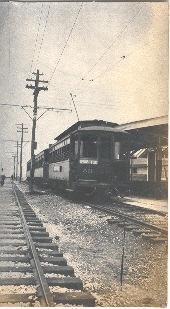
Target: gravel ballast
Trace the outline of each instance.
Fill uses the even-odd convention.
[[[53,241],[59,244],[60,251],[62,251],[70,266],[74,268],[76,277],[77,275],[82,279],[85,289],[90,292],[96,297],[96,306],[152,306],[165,307],[167,302],[167,243],[154,244],[139,237],[134,236],[132,232],[127,230],[125,240],[125,251],[123,277],[123,286],[120,285],[120,274],[123,244],[123,228],[117,226],[117,224],[108,224],[107,219],[112,217],[98,210],[91,208],[88,204],[79,202],[77,203],[70,200],[63,196],[47,192],[30,195],[28,192],[28,184],[23,184],[18,187],[26,194],[27,200],[42,221],[47,230],[53,238]],[[59,240],[56,239],[59,235]]]

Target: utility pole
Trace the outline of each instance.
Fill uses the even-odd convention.
[[[34,98],[33,103],[34,101],[33,116],[32,134],[31,149],[31,162],[30,181],[30,193],[34,192],[33,191],[34,170],[34,151],[37,147],[37,145],[35,141],[35,132],[36,126],[37,108],[37,103],[38,95],[41,90],[47,91],[48,89],[47,87],[41,86],[40,88],[39,83],[48,83],[48,81],[40,80],[39,77],[44,74],[42,72],[40,75],[38,68],[36,74],[35,72],[31,73],[34,74],[36,76],[35,79],[26,79],[26,81],[30,81],[35,83],[33,87],[33,85],[26,85],[26,88],[35,90],[33,92]]]
[[[16,141],[17,145],[15,147],[17,148],[16,159],[16,180],[18,180],[18,171],[19,159],[18,161],[19,157],[19,147],[21,147],[21,143],[20,145],[18,141]]]
[[[18,130],[16,131],[21,133],[21,144],[20,159],[20,181],[19,179],[20,183],[22,179],[22,156],[23,142],[23,137],[24,133],[28,133],[28,131],[24,131],[29,129],[27,128],[25,128],[23,123],[19,124],[16,125],[19,126]]]
[[[16,168],[16,180],[18,180],[18,150],[19,144],[17,140],[17,155],[16,159],[17,157]]]
[[[14,171],[13,175],[14,173],[14,181],[15,179],[16,173],[15,175],[16,167],[15,165],[16,155],[11,156],[14,158],[14,166],[13,167]]]

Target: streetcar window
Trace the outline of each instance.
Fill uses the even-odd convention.
[[[107,137],[102,137],[101,140],[101,144],[100,157],[103,159],[110,159],[111,157],[111,141],[110,137],[105,136]]]
[[[82,138],[80,144],[80,157],[95,158],[97,158],[97,138],[95,137],[89,136],[85,136],[83,137]]]
[[[75,144],[74,149],[75,156],[79,155],[78,154],[78,140],[75,140]]]
[[[120,142],[115,142],[114,145],[114,159],[119,160],[120,156]]]

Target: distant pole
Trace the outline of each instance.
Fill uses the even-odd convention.
[[[29,190],[30,188],[30,193],[34,192],[33,191],[33,187],[34,175],[34,151],[36,148],[35,141],[35,137],[36,121],[36,115],[34,115],[33,118],[32,133],[31,151],[31,164],[30,179],[30,183],[29,183],[30,185]]]
[[[21,134],[21,144],[20,159],[20,182],[21,184],[22,176],[22,154],[23,140],[23,124],[22,122],[21,131],[22,131]]]
[[[29,129],[25,127],[24,128],[24,124],[22,122],[21,124],[17,124],[17,126],[20,126],[17,131],[18,132],[22,133],[21,134],[21,144],[20,159],[20,176],[19,180],[21,184],[22,178],[22,167],[23,151],[23,135],[24,133],[28,133],[28,131],[24,131]]]
[[[18,150],[19,144],[17,140],[17,153],[16,160],[17,158],[16,163],[16,180],[18,180]]]
[[[34,150],[36,149],[35,134],[36,126],[37,108],[37,103],[38,95],[41,90],[47,91],[48,89],[49,88],[42,86],[43,87],[39,87],[39,83],[48,83],[48,81],[41,80],[39,79],[40,75],[43,75],[43,73],[40,74],[38,68],[36,74],[34,71],[32,74],[36,75],[35,81],[34,79],[26,79],[26,81],[30,81],[35,83],[35,86],[26,84],[26,88],[35,90],[34,91],[33,93],[34,97],[34,101],[33,99],[34,104],[33,115],[32,136],[31,147],[31,164],[30,179],[30,183],[29,187],[30,193],[33,193],[33,189],[34,173]]]
[[[14,173],[13,171],[14,176],[14,180],[15,180],[15,176],[16,176],[15,172],[16,168],[15,163],[16,156],[15,155],[13,156],[14,162],[13,169]]]

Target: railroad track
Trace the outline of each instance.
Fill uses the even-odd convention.
[[[125,202],[116,201],[111,204],[107,204],[107,202],[105,206],[99,204],[91,203],[83,203],[83,204],[110,214],[112,218],[107,220],[109,224],[116,224],[121,227],[128,231],[132,231],[136,236],[140,235],[144,238],[150,240],[154,242],[162,242],[167,241],[168,233],[168,224],[167,215],[160,211],[154,210],[138,207],[124,203]]]
[[[83,197],[79,197],[77,201],[81,204],[89,206],[110,214],[112,218],[107,220],[109,224],[116,224],[121,227],[128,231],[131,231],[137,236],[141,235],[144,238],[154,242],[166,242],[168,237],[168,221],[167,214],[161,211],[147,208],[143,208],[139,206],[127,204],[126,202],[118,200],[114,200],[111,202],[95,202],[84,201]],[[49,192],[54,195],[56,193]]]
[[[43,225],[27,202],[23,193],[13,184],[13,193],[15,196],[16,203],[10,203],[4,209],[1,204],[0,213],[0,305],[3,306],[13,304],[17,306],[23,306],[24,303],[27,307],[34,306],[42,306],[49,307],[58,305],[65,306],[67,305],[95,306],[95,300],[91,294],[83,291],[83,284],[81,280],[74,275],[74,269],[67,265],[67,260],[63,257],[63,253],[59,251],[57,244],[53,242]],[[10,192],[12,198],[12,188]]]

